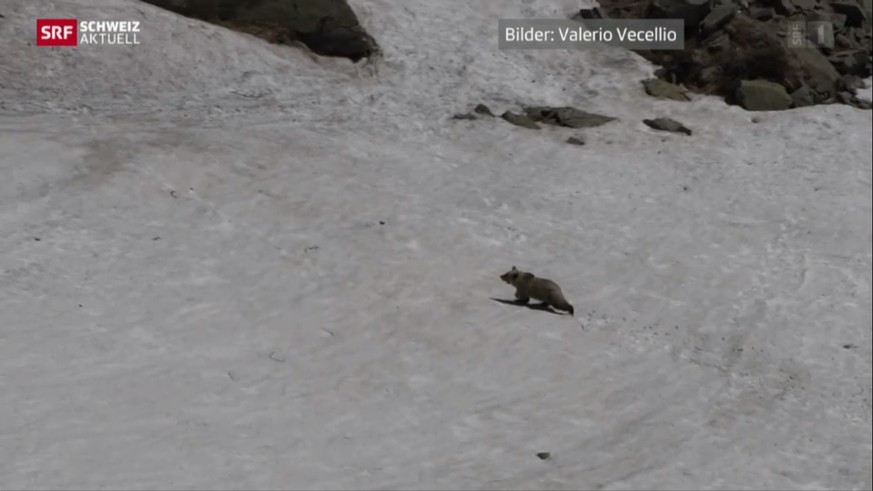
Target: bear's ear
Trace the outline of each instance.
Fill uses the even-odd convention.
[[[512,271],[518,271],[515,265],[514,266],[513,264],[511,272]]]

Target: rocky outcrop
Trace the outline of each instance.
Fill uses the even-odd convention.
[[[677,85],[668,82],[657,78],[653,78],[651,79],[647,79],[642,82],[645,92],[650,95],[657,98],[681,101],[689,101],[690,99],[686,91]]]
[[[210,22],[258,36],[274,43],[285,44],[303,43],[313,52],[321,56],[344,57],[356,62],[372,55],[378,51],[378,44],[360,25],[355,14],[345,0],[141,0],[146,2],[186,16]]]
[[[784,110],[792,107],[793,100],[782,85],[765,80],[754,80],[752,81],[742,81],[737,89],[736,98],[737,102],[744,108],[751,111],[765,111]]]
[[[601,0],[595,16],[593,10],[582,10],[573,18],[683,18],[686,23],[685,41],[686,49],[681,51],[637,51],[641,55],[661,67],[656,74],[660,79],[699,93],[723,96],[728,103],[741,105],[747,109],[767,107],[773,110],[818,104],[843,103],[869,109],[870,104],[854,96],[857,80],[871,76],[873,71],[870,0]],[[665,97],[656,84],[647,81],[646,92],[656,97]],[[820,44],[817,39],[821,24],[826,34],[832,30],[832,38],[828,36]],[[772,97],[773,101],[765,102],[763,97]],[[668,98],[682,99],[674,95]]]
[[[571,107],[528,107],[524,108],[525,115],[532,121],[573,128],[586,128],[599,126],[615,120],[616,118],[595,113],[591,113]]]

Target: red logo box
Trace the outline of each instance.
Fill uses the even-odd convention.
[[[36,46],[77,46],[78,32],[76,19],[36,19],[37,35]]]

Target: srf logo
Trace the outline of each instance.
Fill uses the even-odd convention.
[[[37,31],[37,46],[77,46],[77,38],[78,32],[76,19],[37,19],[36,23]]]

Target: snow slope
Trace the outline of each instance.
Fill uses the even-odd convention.
[[[306,55],[129,0],[6,1],[0,9],[0,208],[0,489],[867,489],[871,488],[871,113],[840,105],[754,115],[707,96],[683,103],[649,99],[639,85],[655,68],[634,54],[611,48],[583,51],[496,51],[497,17],[563,17],[580,4],[542,0],[507,2],[351,1],[364,24],[385,49],[384,58],[365,67]],[[32,47],[36,17],[139,19],[143,27],[140,46],[54,49]],[[451,121],[447,117],[480,101],[500,112],[526,104],[572,105],[620,118],[598,129],[525,131],[499,120]],[[576,307],[577,319],[494,302],[513,294],[497,277],[513,265],[557,280]],[[654,132],[640,120],[659,116],[673,117],[695,130],[692,136]],[[566,145],[567,136],[582,134],[587,146]]]

